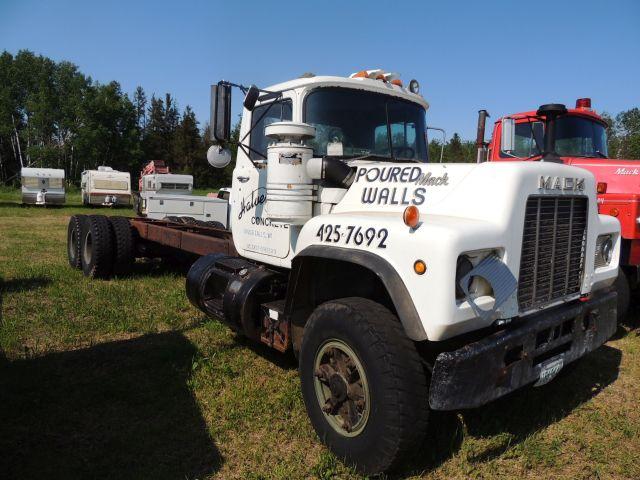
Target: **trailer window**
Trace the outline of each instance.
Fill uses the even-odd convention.
[[[62,188],[63,186],[63,179],[61,178],[50,178],[49,181],[49,188]]]
[[[22,180],[22,184],[24,187],[31,188],[37,188],[41,187],[41,183],[39,178],[35,177],[23,177]],[[45,180],[47,179],[42,179]]]
[[[187,183],[170,183],[165,182],[161,183],[161,189],[166,190],[189,190],[191,185]]]
[[[385,94],[352,89],[332,87],[323,87],[312,91],[307,97],[305,103],[305,122],[316,126],[316,137],[308,143],[313,146],[315,156],[326,156],[329,143],[341,145],[342,156],[346,158],[371,155],[387,157],[400,160],[427,161],[425,114],[424,108],[418,104]]]
[[[255,160],[264,159],[263,154],[266,158],[267,144],[267,139],[264,133],[265,127],[274,122],[287,121],[292,120],[292,104],[291,100],[284,100],[273,103],[262,105],[254,109],[252,113],[252,129],[250,143],[251,150],[249,154],[250,159]]]
[[[101,179],[95,179],[93,183],[94,188],[98,189],[109,190],[128,190],[129,186],[128,181],[124,181]]]

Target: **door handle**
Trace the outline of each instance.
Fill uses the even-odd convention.
[[[247,176],[237,176],[236,178],[242,183],[246,183],[249,179],[249,177]]]

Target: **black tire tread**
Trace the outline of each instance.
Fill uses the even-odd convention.
[[[128,273],[131,269],[132,264],[135,258],[134,249],[134,238],[131,225],[127,217],[113,216],[108,218],[111,227],[113,251],[113,273],[120,275]]]
[[[618,295],[617,304],[617,317],[618,323],[624,322],[628,312],[630,304],[631,296],[629,281],[624,271],[620,268],[619,268],[617,277],[613,286]]]
[[[67,250],[69,265],[75,269],[82,269],[81,256],[82,234],[83,226],[86,216],[78,214],[79,215],[72,215],[69,220],[67,236]],[[75,245],[73,246],[75,251],[75,258],[73,258],[69,255],[70,249],[69,243],[72,242],[73,234],[74,229],[77,232],[76,237]]]
[[[396,414],[389,417],[385,430],[390,433],[379,440],[383,443],[380,448],[366,464],[356,464],[356,468],[363,473],[374,474],[391,469],[401,460],[419,445],[426,434],[429,410],[427,377],[425,373],[423,363],[412,340],[407,337],[398,318],[383,306],[368,299],[357,297],[348,297],[324,303],[317,308],[341,310],[345,307],[354,312],[349,321],[357,322],[369,347],[382,362],[386,369],[383,375],[389,380],[384,395],[387,404],[395,406]],[[318,317],[312,314],[305,328],[303,336],[303,347],[307,335],[313,334]]]
[[[90,231],[93,237],[92,241],[93,247],[93,261],[89,264],[84,263],[84,255],[81,256],[83,273],[90,278],[109,278],[112,272],[113,252],[111,237],[111,229],[110,224],[106,217],[102,215],[90,215],[86,217],[85,229],[81,239],[83,243],[86,231]]]

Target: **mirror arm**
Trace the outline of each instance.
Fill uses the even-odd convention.
[[[262,89],[258,88],[258,91],[265,94],[258,99],[262,101],[272,98],[276,98],[281,95],[282,92],[276,92]],[[245,86],[241,84],[237,84],[229,81],[221,80],[217,85],[225,85],[238,88],[245,94],[246,94],[250,87]]]

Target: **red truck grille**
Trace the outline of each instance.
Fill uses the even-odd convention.
[[[518,299],[520,311],[524,311],[539,307],[558,299],[579,294],[583,274],[588,214],[588,199],[584,197],[574,197],[532,196],[527,199],[524,224],[522,251],[518,288]]]

